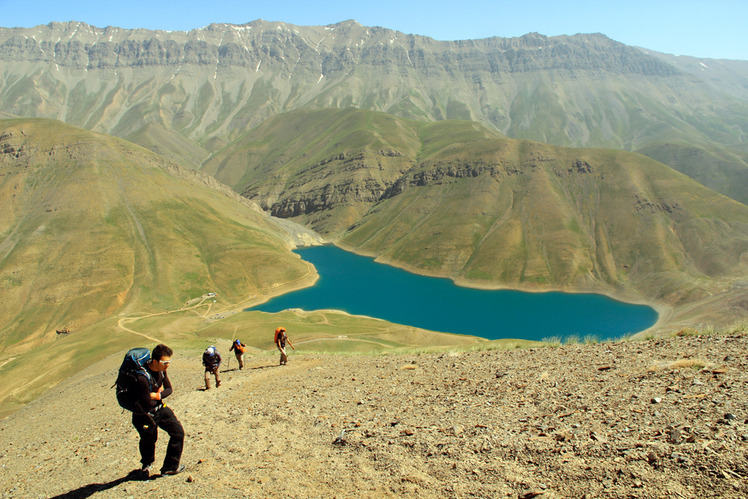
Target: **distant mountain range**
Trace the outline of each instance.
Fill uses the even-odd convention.
[[[188,33],[92,27],[82,23],[54,23],[33,28],[0,28],[0,112],[10,115],[54,118],[88,129],[129,139],[190,168],[199,168],[210,155],[271,116],[296,109],[355,108],[387,112],[399,117],[427,121],[454,119],[476,121],[507,136],[565,146],[614,148],[641,152],[687,174],[707,186],[744,203],[748,202],[748,61],[709,60],[671,56],[620,44],[600,34],[548,37],[534,33],[517,38],[495,38],[445,42],[348,21],[328,26],[309,27],[257,21],[242,25],[215,24]]]

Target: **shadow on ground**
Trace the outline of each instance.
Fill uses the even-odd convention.
[[[131,481],[140,481],[144,480],[141,470],[137,469],[130,472],[125,476],[106,483],[96,483],[90,484],[60,495],[55,496],[51,499],[79,499],[89,497],[96,493],[114,488],[121,484]],[[145,479],[151,479],[161,475],[157,475]]]

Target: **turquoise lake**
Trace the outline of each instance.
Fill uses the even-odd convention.
[[[624,303],[599,294],[583,294],[555,292],[531,293],[509,290],[480,290],[457,286],[449,279],[419,276],[331,246],[319,246],[299,249],[294,252],[314,265],[320,276],[315,286],[285,294],[248,310],[274,312],[295,308],[306,310],[336,309],[355,315],[363,315],[435,331],[474,335],[490,339],[513,338],[537,340],[578,336],[581,341],[590,335],[600,340],[615,339],[644,330],[657,322],[658,313],[649,306]]]

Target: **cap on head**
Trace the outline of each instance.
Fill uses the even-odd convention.
[[[215,353],[215,348],[214,346],[210,346],[207,350],[208,354],[210,354],[211,355]]]

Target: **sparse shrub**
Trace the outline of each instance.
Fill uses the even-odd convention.
[[[695,329],[691,328],[683,328],[675,333],[674,336],[679,337],[694,336],[699,334],[699,331]]]
[[[632,340],[632,336],[633,336],[630,332],[619,337],[616,341],[619,342],[627,342]]]
[[[731,333],[742,333],[746,332],[747,329],[748,331],[748,321],[745,320],[737,322],[731,326],[728,330]]]
[[[584,343],[588,345],[595,344],[599,343],[599,339],[597,336],[593,335],[586,335],[584,338]]]
[[[572,345],[579,344],[580,342],[580,338],[578,335],[574,334],[575,335],[570,335],[566,337],[564,343],[568,345]]]
[[[676,369],[685,368],[702,369],[708,365],[708,362],[702,359],[684,358],[685,359],[680,359],[673,362],[668,365],[668,368],[673,370]]]
[[[555,337],[543,338],[541,341],[551,347],[556,348],[560,347],[562,343],[561,339],[557,336],[553,336]]]

